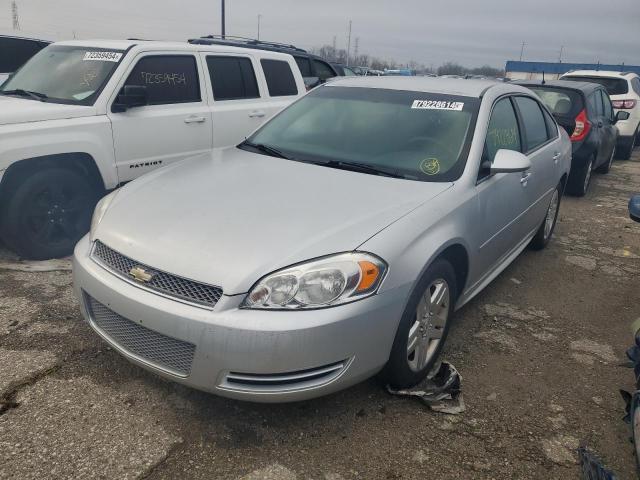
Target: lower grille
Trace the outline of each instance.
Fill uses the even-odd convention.
[[[229,372],[226,376],[222,387],[233,390],[269,392],[288,391],[319,386],[327,383],[335,379],[344,371],[348,364],[347,360],[320,367],[292,372],[272,374],[258,374]]]
[[[113,344],[125,352],[155,367],[173,374],[185,377],[189,375],[196,345],[163,335],[127,319],[114,312],[85,293],[85,301],[91,321],[98,330]]]

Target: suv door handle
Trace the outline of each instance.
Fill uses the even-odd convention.
[[[521,183],[523,187],[526,187],[528,183],[529,177],[531,176],[531,172],[523,172],[522,177],[520,180],[520,184]]]
[[[559,152],[555,152],[552,158],[554,162],[554,164],[557,164],[561,155],[561,153]]]
[[[204,123],[206,120],[207,119],[203,116],[190,116],[186,118],[185,117],[184,121],[186,124],[195,123]]]
[[[266,113],[265,112],[260,110],[256,110],[249,113],[249,117],[252,118],[260,118],[264,117]]]

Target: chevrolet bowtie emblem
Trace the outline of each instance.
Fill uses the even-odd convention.
[[[129,272],[129,275],[133,277],[137,281],[147,283],[153,278],[153,274],[147,272],[146,270],[139,266],[132,267]]]

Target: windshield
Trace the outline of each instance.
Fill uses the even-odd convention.
[[[554,115],[575,118],[584,107],[581,95],[576,91],[567,89],[559,88],[536,86],[526,86],[530,89],[535,92]]]
[[[267,153],[265,146],[291,160],[310,161],[340,168],[346,166],[338,162],[366,166],[361,171],[368,173],[382,172],[405,178],[433,182],[450,181],[458,178],[463,171],[480,100],[476,98],[420,92],[336,86],[325,86],[311,92],[270,121],[243,144],[241,148],[262,146],[262,153]]]
[[[0,88],[0,92],[6,95],[18,95],[27,97],[26,92],[32,92],[30,97],[49,102],[88,105],[92,105],[103,87],[119,63],[125,52],[118,50],[108,50],[89,47],[65,46],[52,45],[42,50],[33,57],[5,83]]]
[[[565,76],[560,79],[564,80],[586,82],[597,83],[605,87],[609,95],[619,95],[628,93],[628,85],[626,80],[622,79],[608,77],[588,76]]]

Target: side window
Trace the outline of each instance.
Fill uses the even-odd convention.
[[[600,99],[596,92],[590,95],[587,100],[588,102],[590,113],[595,116],[599,115],[599,111]]]
[[[321,81],[325,81],[329,78],[335,77],[335,74],[329,65],[324,62],[314,59],[313,61],[316,72],[316,76],[318,76]]]
[[[207,56],[206,60],[215,100],[231,100],[257,98],[260,97],[254,70],[250,59],[245,57],[213,56]]]
[[[525,151],[530,151],[544,143],[548,140],[547,127],[539,104],[533,99],[529,97],[519,97],[514,98],[522,119],[526,142],[526,146]]]
[[[551,116],[552,115],[548,114],[546,110],[542,109],[543,114],[547,128],[548,138],[556,138],[558,135],[558,129],[557,125],[555,121]]]
[[[499,149],[504,149],[521,151],[520,134],[516,115],[511,102],[509,98],[503,98],[496,103],[494,107],[489,121],[485,145],[485,149],[483,157],[483,161],[493,162],[495,155]]]
[[[602,98],[603,104],[604,110],[603,108],[603,113],[604,117],[610,120],[614,119],[613,118],[613,110],[611,102],[608,95],[604,90],[600,90],[600,94]]]
[[[309,58],[305,57],[296,57],[298,56],[294,57],[294,58],[300,70],[302,76],[305,77],[311,77],[312,75],[311,71],[311,67]]]
[[[148,105],[171,104],[197,102],[201,102],[199,78],[197,72],[196,57],[184,55],[163,56],[147,56],[139,60],[126,81],[124,85],[132,85],[145,86],[147,90]]]
[[[261,64],[265,75],[270,97],[297,95],[298,92],[294,77],[288,62],[278,60],[262,59]]]

